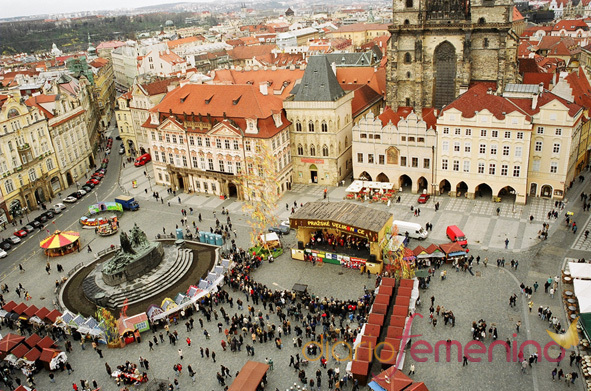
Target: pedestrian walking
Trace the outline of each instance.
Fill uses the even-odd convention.
[[[212,359],[215,364],[216,361],[216,355],[215,351],[212,351],[211,354]]]
[[[508,249],[509,241],[509,240],[507,237],[505,240],[505,249]]]
[[[413,374],[414,376],[415,372],[415,366],[416,365],[412,364],[410,366],[409,374],[408,372],[409,375]]]
[[[183,359],[183,353],[182,349],[179,348],[178,350],[178,354],[181,360]]]
[[[89,245],[87,246],[88,252],[89,253],[93,252],[92,251],[91,247]]]
[[[466,366],[468,365],[468,361],[467,356],[464,355],[463,358],[463,362],[462,366]]]

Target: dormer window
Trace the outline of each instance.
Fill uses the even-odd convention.
[[[151,117],[150,123],[154,125],[159,125],[159,122],[158,113],[151,113]]]

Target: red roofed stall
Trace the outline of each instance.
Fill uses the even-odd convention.
[[[256,391],[265,376],[268,369],[269,369],[269,365],[254,361],[248,361],[242,368],[237,376],[229,387],[228,391]]]

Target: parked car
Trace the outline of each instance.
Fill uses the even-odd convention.
[[[55,215],[55,211],[50,208],[44,213],[40,216],[43,216],[48,220],[54,217]]]
[[[97,170],[96,169],[95,173],[101,173],[106,175],[107,170],[105,168],[101,168]]]
[[[92,178],[90,180],[86,182],[86,184],[93,183],[91,184],[97,185],[101,182],[100,181],[96,179]]]
[[[91,192],[92,190],[92,188],[88,185],[86,185],[86,184],[81,187],[82,191],[83,190],[87,193]]]
[[[45,213],[41,215],[36,218],[35,217],[35,221],[37,221],[41,223],[45,223],[46,222],[48,218],[46,217]]]
[[[103,175],[105,174],[99,171],[97,171],[91,176],[93,177],[97,177],[104,178],[105,175]]]
[[[92,189],[94,189],[96,185],[94,183],[87,181],[87,183],[83,186],[87,186],[91,188]]]
[[[44,225],[40,222],[36,220],[34,220],[30,222],[30,226],[32,226],[34,228],[41,229],[43,226]]]
[[[87,193],[85,190],[81,189],[80,189],[76,192],[82,196],[86,195]]]
[[[0,258],[4,258],[8,255],[7,252],[2,249],[0,249]]]
[[[419,196],[418,201],[419,204],[424,204],[429,200],[430,196],[429,194],[424,194],[424,193]]]
[[[286,226],[280,225],[275,227],[271,227],[267,230],[270,232],[280,233],[284,235],[289,234],[290,230],[290,228]]]
[[[99,181],[99,183],[102,179],[103,178],[97,175],[93,175],[92,177],[91,175],[91,179],[95,179]]]
[[[123,147],[122,146],[119,150],[119,154],[121,155],[125,153],[125,148]]]
[[[66,209],[66,207],[65,205],[61,203],[56,203],[53,208],[55,211],[55,212],[59,214],[60,213],[64,210]]]
[[[121,136],[117,135],[116,138],[116,140],[121,140]]]
[[[286,221],[281,221],[280,225],[283,226],[290,227],[290,221],[288,220],[284,220]]]
[[[25,230],[28,233],[33,232],[35,228],[30,224],[32,223],[30,223],[25,226],[21,227],[21,230]]]
[[[63,201],[67,203],[73,203],[77,202],[78,198],[74,195],[68,195]]]
[[[12,245],[12,241],[11,243],[10,239],[7,239],[0,242],[0,248],[6,251],[10,249],[11,249]]]
[[[7,240],[10,240],[12,244],[17,244],[21,242],[21,240],[18,236],[14,235],[12,236]]]
[[[20,238],[26,237],[28,235],[28,231],[24,229],[24,227],[19,230],[15,232],[14,231],[14,235]]]

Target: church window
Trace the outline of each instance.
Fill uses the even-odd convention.
[[[407,107],[410,107],[411,106],[410,102],[410,98],[406,98],[405,101]]]
[[[409,25],[410,23],[411,22],[407,19],[404,20],[404,25]]]
[[[316,153],[315,149],[316,149],[314,145],[311,145],[310,148],[310,156],[315,156],[315,151]]]
[[[309,132],[314,132],[314,124],[311,120],[310,122],[309,120],[308,127]]]
[[[404,62],[407,63],[407,64],[412,62],[412,58],[410,53],[406,52],[408,53],[405,53],[404,58]]]
[[[300,122],[298,122],[300,121],[296,122],[296,130],[297,132],[301,132],[302,130],[302,126]]]
[[[484,38],[483,42],[483,46],[484,48],[488,48],[489,46],[489,42],[488,38]]]
[[[413,0],[406,0],[406,7],[408,8],[412,8],[413,6]]]
[[[328,127],[326,122],[324,120],[321,125],[321,131],[324,132],[328,132]]]
[[[478,24],[482,24],[481,25],[486,23],[485,18],[481,17],[480,19],[479,17]]]
[[[304,155],[303,148],[303,147],[300,143],[297,148],[298,154],[299,155]]]
[[[407,73],[406,75],[409,80],[411,77],[411,72],[407,72]]]
[[[329,154],[329,150],[327,145],[323,145],[322,152],[323,156],[327,157]]]

